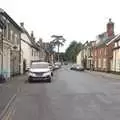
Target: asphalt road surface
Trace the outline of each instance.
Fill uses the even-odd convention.
[[[120,81],[118,80],[104,78],[99,76],[94,76],[88,73],[84,72],[78,72],[69,70],[67,67],[64,67],[60,69],[56,71],[55,70],[54,77],[52,83],[32,83],[24,82],[21,86],[15,100],[12,104],[8,112],[4,118],[4,120],[120,120]]]

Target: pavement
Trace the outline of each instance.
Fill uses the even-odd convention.
[[[2,116],[6,110],[8,105],[9,105],[10,101],[14,98],[17,92],[20,85],[22,84],[26,77],[26,75],[20,75],[22,76],[17,76],[10,78],[12,79],[4,83],[1,83],[0,86],[0,120]]]
[[[104,77],[108,78],[117,79],[115,80],[120,80],[120,75],[118,75],[110,73],[100,72],[96,71],[92,71],[86,70],[86,72],[90,73],[90,74]]]
[[[120,81],[112,78],[112,79],[106,78],[108,77],[103,77],[89,74],[88,72],[81,72],[73,71],[69,70],[69,68],[64,66],[60,69],[55,71],[54,76],[52,83],[33,83],[23,82],[20,86],[19,90],[16,95],[16,97],[9,108],[7,112],[4,116],[2,120],[120,120]]]

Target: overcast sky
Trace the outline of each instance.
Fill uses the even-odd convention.
[[[0,5],[0,7],[4,9],[17,23],[24,22],[26,27],[29,32],[33,30],[37,39],[40,37],[45,41],[49,41],[51,40],[50,36],[54,34],[59,35],[64,35],[65,39],[67,39],[66,43],[65,44],[61,49],[63,52],[72,40],[80,41],[83,43],[87,40],[95,40],[97,34],[101,33],[105,31],[106,31],[106,22],[107,24],[109,18],[112,18],[112,20],[115,24],[115,32],[116,34],[120,32],[120,13],[119,15],[120,8],[120,4],[119,0],[1,0]]]

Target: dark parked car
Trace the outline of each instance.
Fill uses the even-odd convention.
[[[77,64],[73,64],[75,65],[71,65],[73,66],[69,69],[79,71],[84,71],[84,69],[81,65]]]
[[[64,62],[64,65],[68,65],[68,63],[66,62]]]

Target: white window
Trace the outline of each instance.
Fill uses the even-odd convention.
[[[99,57],[98,62],[98,66],[100,69],[101,65],[101,59]]]
[[[106,59],[104,57],[103,62],[103,68],[106,68]]]
[[[101,50],[100,48],[99,53],[101,56]]]
[[[95,69],[97,66],[97,61],[95,59]]]
[[[95,51],[95,57],[96,55],[96,49]]]
[[[120,41],[119,39],[118,45],[120,46]]]
[[[113,47],[117,47],[117,42],[115,42],[115,46]]]
[[[17,34],[15,34],[14,37],[14,44],[15,44],[19,43],[17,41]]]
[[[104,55],[108,54],[107,53],[106,47],[104,50]]]
[[[11,29],[10,34],[10,39],[12,42],[13,36],[13,31]]]

